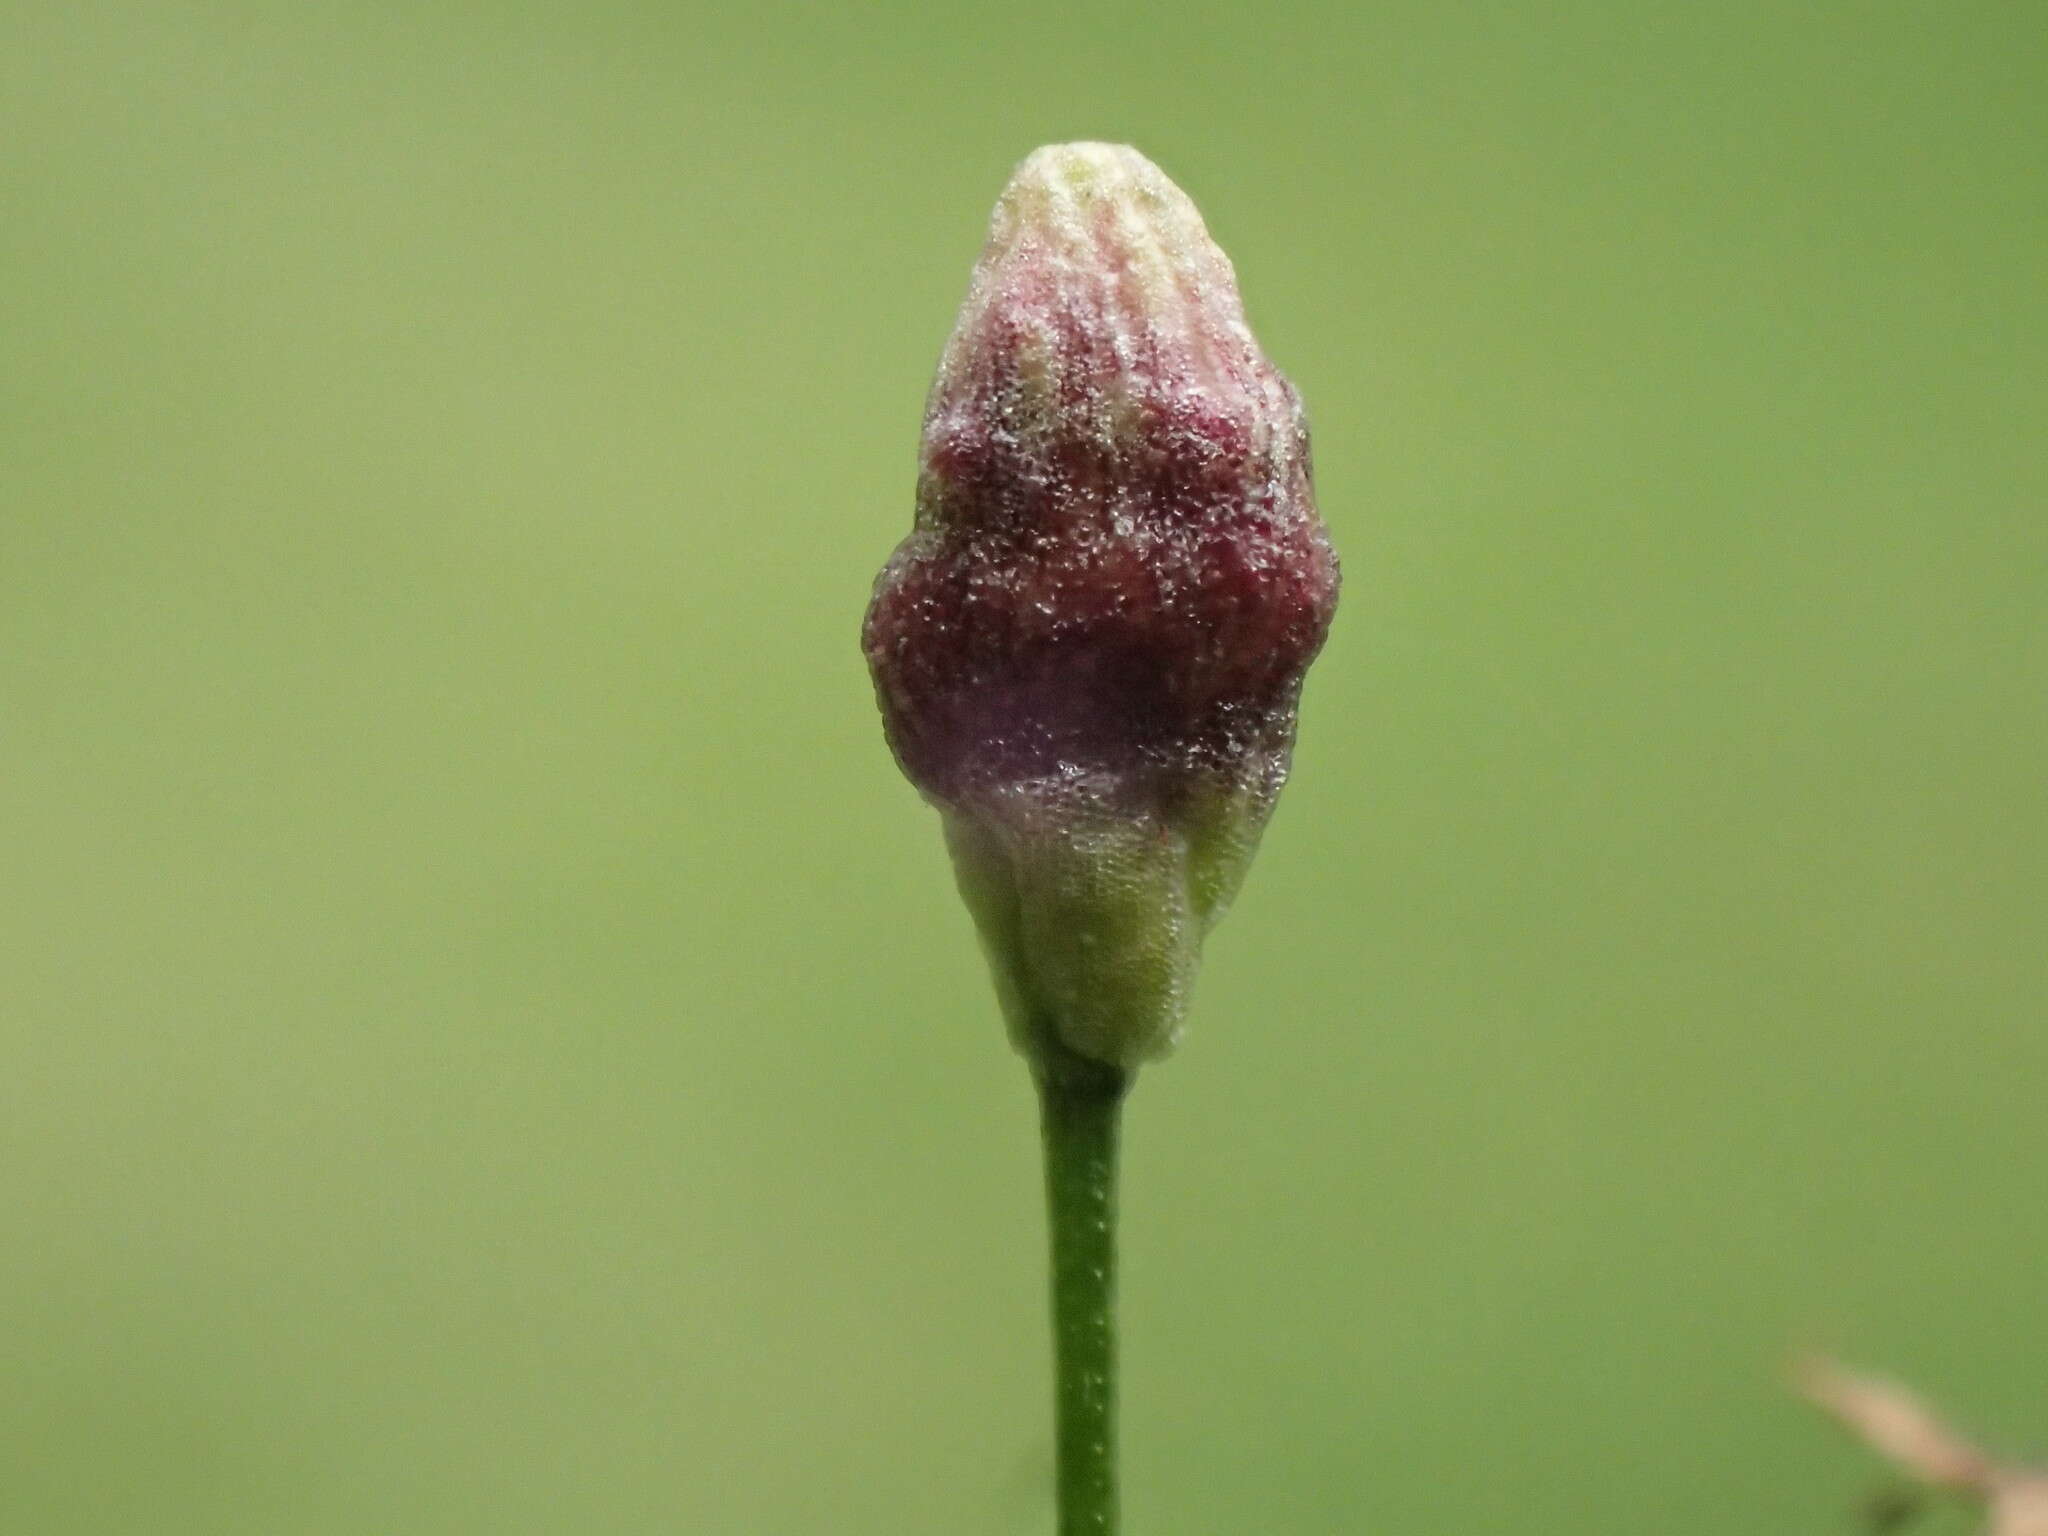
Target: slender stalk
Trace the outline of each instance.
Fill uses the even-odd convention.
[[[1117,1147],[1121,1107],[1129,1076],[1116,1068],[1074,1058],[1048,1064],[1040,1079],[1051,1254],[1051,1293],[1055,1356],[1056,1475],[1059,1536],[1115,1536],[1118,1526],[1115,1417],[1116,1398],[1114,1304]]]

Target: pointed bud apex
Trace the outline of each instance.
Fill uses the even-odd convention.
[[[1302,674],[1322,644],[1337,599],[1338,567],[1313,501],[1306,427],[1298,397],[1246,328],[1233,270],[1186,195],[1132,148],[1076,143],[1037,150],[1007,186],[926,405],[915,527],[880,575],[862,636],[891,745],[907,775],[942,810],[962,889],[981,929],[1015,1039],[1041,1066],[1060,1049],[1125,1068],[1166,1051],[1182,1021],[1203,935],[1233,896],[1288,771]]]

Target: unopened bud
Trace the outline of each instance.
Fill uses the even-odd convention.
[[[1007,187],[926,404],[915,527],[880,574],[862,635],[890,743],[905,773],[941,811],[962,891],[981,931],[1014,1039],[1039,1065],[1061,1050],[1125,1068],[1168,1050],[1183,1019],[1203,937],[1234,896],[1289,768],[1302,675],[1322,644],[1337,599],[1338,565],[1313,502],[1307,432],[1297,392],[1263,355],[1245,323],[1232,267],[1185,194],[1132,148],[1087,143],[1042,148],[1024,162]]]

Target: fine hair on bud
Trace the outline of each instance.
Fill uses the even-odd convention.
[[[1039,149],[1006,186],[925,405],[914,527],[879,575],[862,635],[888,737],[901,768],[941,813],[962,891],[981,931],[1014,1039],[1036,1061],[1061,1050],[1125,1068],[1170,1049],[1184,1018],[1203,938],[1234,896],[1289,770],[1302,677],[1324,641],[1338,596],[1338,564],[1315,505],[1306,421],[1297,391],[1266,358],[1246,323],[1234,271],[1188,196],[1134,148],[1081,142]]]

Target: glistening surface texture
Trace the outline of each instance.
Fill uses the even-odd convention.
[[[1209,943],[1187,1047],[1138,1087],[1126,1144],[1126,1438],[1132,1532],[1836,1532],[1869,1466],[1771,1382],[1781,1347],[1807,1341],[1902,1374],[1999,1445],[2042,1445],[2047,888],[2043,221],[2048,71],[2028,8],[1318,7],[975,10],[108,3],[0,16],[0,854],[1,1530],[185,1536],[640,1532],[1036,1536],[1049,1439],[1034,1120],[932,821],[884,754],[853,633],[875,563],[909,518],[919,408],[998,185],[1033,144],[1084,136],[1136,141],[1190,191],[1242,273],[1253,326],[1312,406],[1320,499],[1346,563],[1345,607],[1308,688],[1295,773],[1240,902]]]

